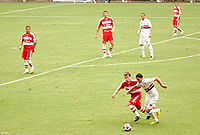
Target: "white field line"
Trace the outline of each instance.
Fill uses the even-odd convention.
[[[82,64],[94,61],[101,59],[103,58],[101,57],[97,58],[96,58],[84,61],[69,65],[54,69],[44,72],[34,75],[26,77],[19,79],[4,83],[0,84],[0,86],[11,84],[17,82],[28,79],[32,78],[46,74],[56,71],[67,68],[76,66]],[[165,40],[151,44],[154,45],[170,41],[182,38],[185,36],[181,37],[178,37],[170,39]],[[113,54],[113,55],[117,55],[128,52],[135,50],[140,48],[141,47],[136,47],[138,48],[135,48],[127,50]],[[192,35],[200,33],[200,32],[197,32],[193,33],[187,35]]]
[[[12,13],[21,12],[33,10],[47,8],[54,7],[66,5],[67,4],[57,4],[55,5],[46,6],[38,7],[30,8],[18,10],[14,10],[5,12],[1,12],[0,15],[3,15]]]
[[[74,67],[95,67],[110,66],[125,65],[137,64],[141,64],[154,63],[163,62],[168,61],[172,61],[185,59],[189,58],[196,57],[200,56],[200,54],[196,54],[196,55],[187,56],[183,57],[172,58],[160,60],[156,60],[146,61],[136,62],[122,63],[107,64],[99,65],[87,65],[73,66]]]
[[[12,16],[8,15],[10,16],[0,16],[2,18],[94,18],[96,19],[100,17],[83,16],[25,16],[27,15],[23,16],[19,15]],[[151,19],[151,18],[154,19],[171,19],[174,17],[147,17]],[[196,17],[183,17],[183,19],[186,19],[199,20],[200,18]],[[125,17],[127,16],[122,17],[118,16],[120,17],[115,16],[117,17],[112,17],[115,18],[127,18],[134,19],[132,18],[140,19],[140,17]],[[7,12],[4,12],[1,14],[5,13]],[[25,8],[24,10],[26,10]],[[12,12],[11,10],[10,12]]]
[[[200,40],[199,38],[186,37],[183,38],[191,39]]]

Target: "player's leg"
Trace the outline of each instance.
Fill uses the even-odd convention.
[[[158,108],[156,109],[155,107],[159,97],[158,93],[156,96],[151,99],[151,104],[153,104],[153,108],[152,106],[153,109],[151,111],[152,113],[156,113],[157,115],[158,120],[160,118],[160,114],[161,110]]]
[[[108,53],[109,57],[112,57],[111,51],[112,51],[114,44],[114,40],[112,40],[111,39],[109,48]]]
[[[146,96],[145,102],[144,105],[147,109],[147,106],[150,102],[150,97],[147,93]],[[146,121],[147,120],[151,118],[151,117],[149,113],[147,113]]]
[[[106,52],[107,47],[106,46],[106,42],[103,41],[102,49],[103,51],[103,59],[105,59],[107,57]]]
[[[106,52],[107,47],[106,46],[106,42],[108,42],[107,34],[105,33],[103,33],[103,43],[102,47],[103,53],[103,58],[104,60],[107,56],[106,54],[107,50]]]
[[[141,98],[137,100],[135,104],[135,107],[143,113],[147,114],[148,116],[148,113],[147,113],[145,108],[142,106],[141,105]]]
[[[33,49],[29,49],[27,56],[28,57],[27,60],[31,68],[31,69],[30,73],[33,74],[34,70],[34,66],[31,60],[32,56]]]
[[[137,108],[133,106],[135,105],[132,105],[129,101],[128,106],[130,109],[135,115],[136,116],[134,122],[135,120],[135,122],[139,120],[141,116],[139,114],[136,109]]]
[[[24,74],[28,74],[28,67],[27,54],[27,49],[25,48],[23,48],[22,57],[24,60],[24,64],[25,70]]]
[[[136,122],[137,121],[140,119],[140,116],[136,109],[136,107],[134,107],[137,99],[141,97],[138,95],[135,96],[132,96],[130,102],[129,100],[128,106],[130,109],[136,116],[134,121]]]
[[[150,58],[153,59],[154,57],[153,48],[151,44],[149,36],[148,38],[147,36],[146,43],[149,49],[150,53]]]
[[[108,52],[109,57],[112,57],[111,51],[112,51],[114,44],[114,38],[112,33],[109,33],[108,38],[108,39],[110,42],[110,44]]]
[[[177,36],[177,18],[174,18],[173,20],[174,32],[173,37]]]
[[[144,39],[141,37],[140,36],[139,42],[141,53],[141,57],[139,58],[145,58],[145,52]]]
[[[179,27],[180,19],[177,21],[177,28],[181,33],[181,35],[184,35],[184,31]]]
[[[177,25],[174,25],[174,32],[173,37],[177,36]]]
[[[28,74],[29,70],[28,72],[28,63],[27,59],[24,59],[24,62],[25,70],[24,74]]]
[[[151,98],[150,102],[147,106],[147,111],[154,120],[151,124],[154,124],[158,123],[158,117],[156,117],[154,113],[156,112],[160,112],[160,109],[155,109],[156,103],[158,99],[158,93],[156,96],[152,97]]]

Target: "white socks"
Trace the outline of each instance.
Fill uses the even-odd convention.
[[[150,45],[152,44],[148,45],[151,57],[152,56],[154,56],[153,49],[152,45]],[[145,56],[145,50],[144,52],[145,48],[144,50],[145,46],[140,46],[141,48],[141,55],[144,56]]]
[[[129,105],[129,107],[131,110],[135,115],[140,117],[139,113],[137,111],[133,105]]]
[[[34,67],[31,60],[27,60],[31,68],[34,69]]]
[[[25,71],[28,72],[28,61],[26,60],[24,60]]]
[[[158,120],[154,113],[150,112],[149,115],[155,120],[153,121],[158,121]]]
[[[145,47],[144,46],[140,46],[141,48],[141,55],[144,56],[145,56],[145,52],[144,49]]]
[[[103,54],[106,55],[106,49],[107,49],[105,44],[102,45]]]
[[[181,32],[183,31],[178,25],[177,29]]]
[[[153,52],[153,48],[151,44],[149,45],[148,45],[151,57],[152,56],[154,56]]]
[[[109,52],[111,52],[113,48],[113,45],[110,45],[109,48]]]
[[[177,28],[174,28],[174,35],[177,35]]]

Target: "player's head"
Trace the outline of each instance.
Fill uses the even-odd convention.
[[[103,11],[103,15],[104,17],[108,17],[108,11]]]
[[[129,72],[125,72],[124,75],[126,81],[129,82],[131,81],[131,74]]]
[[[176,2],[174,3],[177,8],[178,5],[178,1],[174,1]]]
[[[137,81],[140,83],[141,83],[143,79],[143,75],[140,73],[139,72],[136,76]]]
[[[26,33],[30,33],[31,27],[30,26],[26,26],[25,29],[26,29]]]
[[[141,18],[143,21],[146,17],[145,13],[141,13]]]

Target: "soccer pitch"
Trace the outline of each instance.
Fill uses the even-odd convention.
[[[200,134],[199,120],[200,108],[200,82],[199,84],[200,68],[200,4],[179,4],[182,9],[182,14],[180,26],[185,30],[185,36],[181,37],[179,32],[177,37],[172,39],[173,29],[172,23],[173,15],[173,4],[118,4],[77,4],[55,3],[0,3],[0,66],[0,134],[19,135],[121,135],[125,134],[130,135],[196,135]],[[134,77],[139,71],[147,78],[156,76],[160,77],[164,84],[168,84],[168,89],[163,89],[156,83],[155,83],[159,93],[159,99],[157,105],[162,109],[160,123],[153,126],[149,124],[152,120],[145,120],[146,116],[142,113],[142,119],[135,123],[133,121],[135,117],[127,106],[130,96],[126,94],[125,90],[120,91],[113,100],[111,97],[114,91],[123,79],[123,73],[129,71]],[[115,45],[113,51],[113,58],[101,59],[102,55],[102,41],[100,32],[96,41],[94,37],[99,19],[101,19],[103,10],[108,10],[109,14],[115,20]],[[18,50],[19,42],[26,25],[30,25],[38,41],[32,60],[35,66],[35,73],[32,75],[23,75],[24,69],[23,61],[21,58],[22,51]],[[151,21],[153,26],[152,37],[151,41],[153,45],[155,55],[155,59],[149,60],[149,52],[147,46],[145,49],[147,57],[144,59],[139,59],[140,51],[138,43],[139,37],[135,34],[139,28],[140,13],[145,12],[147,16]],[[131,132],[124,132],[121,127],[126,123],[130,123],[133,128]],[[142,90],[142,104],[144,104],[145,96],[144,90]],[[10,84],[11,81],[17,81]]]

